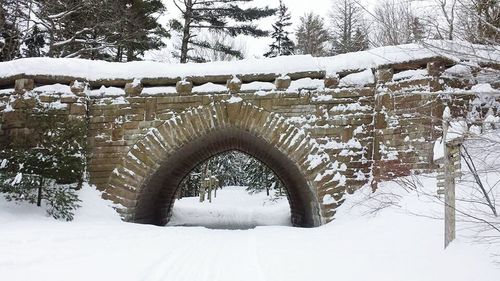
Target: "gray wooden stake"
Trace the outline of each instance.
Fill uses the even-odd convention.
[[[444,168],[445,184],[444,188],[445,198],[445,230],[444,245],[445,249],[455,238],[456,234],[456,225],[455,202],[455,168],[451,153],[450,148],[447,142],[448,120],[444,117],[443,124],[443,135],[444,157]]]

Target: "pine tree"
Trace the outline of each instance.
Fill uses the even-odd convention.
[[[199,195],[199,189],[201,185],[201,181],[206,175],[206,171],[210,171],[211,175],[216,177],[219,181],[220,186],[247,186],[248,193],[254,193],[266,190],[268,196],[271,189],[276,189],[280,191],[277,195],[282,196],[283,185],[273,171],[260,161],[244,153],[236,151],[229,151],[215,156],[194,168],[183,180],[180,185],[180,197],[194,197]]]
[[[41,206],[44,201],[48,207],[47,212],[57,219],[72,220],[74,211],[78,206],[78,198],[74,190],[82,186],[86,162],[85,156],[86,132],[85,120],[72,119],[63,115],[55,109],[50,109],[40,103],[30,112],[26,112],[31,131],[29,136],[12,136],[7,146],[0,149],[0,190],[8,200],[25,201]]]
[[[3,0],[0,4],[0,61],[5,61],[14,59],[19,57],[19,48],[21,44],[21,31],[18,27],[18,21],[20,17],[21,12],[19,3],[15,0]]]
[[[216,44],[210,44],[197,38],[201,32],[214,31],[224,33],[234,37],[238,35],[248,35],[256,37],[268,36],[268,32],[259,28],[256,24],[252,23],[266,17],[272,16],[277,10],[266,7],[262,8],[253,7],[249,8],[242,8],[237,5],[254,1],[252,0],[173,0],[174,3],[182,15],[182,22],[174,19],[171,23],[171,27],[181,33],[182,40],[179,52],[174,55],[179,56],[181,64],[190,61],[199,62],[203,62],[208,59],[198,56],[192,54],[193,47],[210,49],[236,57],[242,57],[241,52],[224,43]]]
[[[247,187],[247,191],[251,193],[260,192],[265,190],[267,195],[270,196],[270,190],[275,189],[281,189],[282,183],[270,168],[258,160],[254,158],[249,158],[245,164],[243,169],[245,177],[245,182]]]
[[[300,18],[300,23],[298,28],[296,32],[297,41],[296,48],[297,53],[304,54],[310,54],[313,56],[323,56],[327,54],[325,44],[329,38],[328,33],[324,26],[324,21],[320,16],[315,14],[311,12],[306,14]]]
[[[157,20],[157,15],[165,12],[165,6],[161,0],[121,0],[121,8],[124,12],[122,22],[124,23],[120,27],[120,34],[116,44],[116,52],[115,61],[130,61],[139,60],[139,57],[143,55],[146,50],[159,49],[165,45],[162,39],[170,37],[169,33],[165,30]]]
[[[278,19],[273,25],[274,30],[271,35],[272,38],[274,38],[274,42],[270,46],[270,51],[264,54],[265,57],[274,57],[284,55],[292,55],[294,51],[295,45],[289,37],[289,32],[284,29],[292,25],[291,20],[291,16],[288,10],[288,7],[285,6],[282,0],[279,1],[278,15]]]
[[[119,61],[127,61],[138,60],[147,50],[158,49],[164,45],[163,39],[170,35],[157,21],[158,15],[166,10],[161,0],[64,0],[3,0],[0,10],[0,34],[4,42],[4,48],[0,54],[1,60],[7,60],[22,56],[77,57],[91,59],[99,59]]]
[[[41,31],[39,30],[38,26],[35,26],[24,41],[25,48],[23,50],[23,57],[40,57],[44,55],[45,53],[43,50],[46,44],[45,43],[45,34]]]
[[[338,54],[363,50],[367,48],[366,40],[367,36],[365,32],[366,28],[363,27],[363,16],[361,8],[352,0],[336,0],[332,12],[330,13],[332,28],[332,54]]]

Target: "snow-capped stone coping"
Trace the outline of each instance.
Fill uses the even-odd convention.
[[[369,69],[393,68],[398,71],[414,68],[425,67],[428,62],[434,60],[448,61],[448,65],[466,61],[478,65],[498,64],[500,60],[500,51],[494,48],[490,49],[480,45],[466,45],[444,41],[431,41],[421,44],[411,44],[383,47],[361,52],[343,54],[331,57],[315,58],[308,55],[293,56],[264,59],[250,59],[228,62],[215,62],[199,64],[171,64],[155,62],[138,62],[118,63],[77,59],[53,58],[32,58],[22,59],[0,63],[0,86],[14,85],[15,80],[23,78],[33,79],[36,84],[69,84],[76,80],[89,82],[94,89],[102,86],[123,88],[126,83],[131,83],[138,78],[145,87],[164,86],[175,86],[178,81],[187,80],[198,86],[208,83],[224,85],[236,76],[242,83],[263,82],[274,82],[276,78],[286,75],[295,80],[304,78],[317,79],[324,79],[333,75],[340,75],[340,78],[352,73],[359,72]],[[471,56],[465,55],[472,50],[475,55]]]

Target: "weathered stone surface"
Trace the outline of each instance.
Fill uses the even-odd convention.
[[[124,90],[126,95],[132,97],[138,96],[142,93],[143,87],[142,83],[139,81],[134,80],[132,83],[126,83],[125,86]]]
[[[23,79],[19,79],[15,80],[15,92],[21,94],[27,91],[34,89],[34,81],[35,80],[31,79],[21,78]]]
[[[70,114],[75,115],[86,115],[87,108],[85,104],[71,104],[70,107]]]
[[[325,76],[324,83],[325,88],[329,88],[331,89],[336,88],[339,84],[339,80],[340,82],[338,75],[330,75],[326,77]]]
[[[81,82],[77,80],[73,80],[70,85],[70,88],[71,92],[77,96],[85,96],[85,92],[87,88],[87,83],[85,82]]]
[[[178,94],[183,95],[190,95],[192,92],[193,86],[192,82],[190,82],[186,80],[181,80],[176,83],[176,90]]]
[[[277,90],[285,90],[289,88],[291,84],[291,78],[287,75],[284,75],[277,77],[275,81],[275,85]]]
[[[227,81],[226,86],[231,94],[234,94],[240,92],[242,84],[242,82],[238,77],[234,76],[233,78]]]
[[[434,60],[436,61],[431,61],[427,63],[427,70],[429,74],[429,75],[434,76],[436,77],[441,75],[442,73],[446,68],[446,64],[444,61],[440,60]]]
[[[376,70],[376,79],[378,83],[382,83],[387,82],[392,80],[393,76],[393,69],[391,68],[381,68]]]

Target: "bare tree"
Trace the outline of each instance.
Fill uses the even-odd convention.
[[[456,16],[456,12],[457,0],[435,0],[441,12],[441,14],[445,20],[446,24],[444,29],[439,23],[436,27],[437,34],[438,34],[440,39],[446,39],[450,40],[454,39],[455,26]]]
[[[458,21],[457,28],[460,38],[475,43],[497,45],[500,43],[500,6],[497,0],[457,0],[459,5],[457,13]]]
[[[379,46],[404,44],[419,41],[425,37],[425,33],[424,25],[412,9],[410,2],[403,0],[385,0],[375,8],[374,14],[375,20],[375,27],[373,39],[374,43]]]
[[[331,24],[332,53],[336,54],[359,51],[366,49],[368,46],[368,41],[367,31],[368,29],[364,23],[364,14],[361,6],[360,6],[353,0],[335,0],[333,3],[333,8],[329,15]]]

